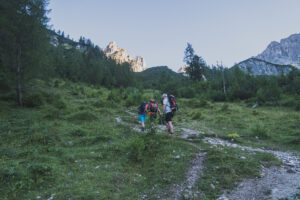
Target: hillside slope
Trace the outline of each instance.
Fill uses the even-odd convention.
[[[300,34],[293,34],[286,38],[280,40],[280,42],[272,41],[268,46],[263,52],[256,57],[256,58],[267,61],[268,62],[281,65],[291,65],[300,68]]]
[[[243,71],[246,73],[248,73],[248,72],[254,75],[278,75],[282,74],[282,73],[286,75],[287,74],[293,69],[293,67],[288,65],[283,65],[275,64],[256,58],[250,58],[246,60],[241,62],[236,65],[237,66]]]

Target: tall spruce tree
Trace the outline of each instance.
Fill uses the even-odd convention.
[[[191,44],[189,43],[187,43],[187,48],[186,46],[184,60],[188,66],[186,69],[186,72],[192,80],[196,80],[197,81],[202,80],[204,69],[206,67],[206,63],[205,62],[201,57],[195,54],[194,53],[194,49],[193,49]]]
[[[30,79],[36,75],[43,65],[43,58],[46,54],[46,50],[49,44],[48,31],[45,24],[48,22],[46,6],[47,6],[47,0],[0,0],[0,40],[1,64],[7,74],[13,82],[15,82],[17,94],[17,100],[19,105],[23,106],[22,95],[22,90],[24,82]]]

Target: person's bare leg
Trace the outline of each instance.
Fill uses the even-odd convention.
[[[143,121],[141,124],[143,131],[145,127],[145,123]]]
[[[165,122],[166,128],[167,126],[168,134],[170,134],[170,130],[169,123],[167,122]]]
[[[172,136],[173,132],[174,134],[173,127],[172,121],[170,121],[168,122],[169,128],[170,131],[169,132]]]

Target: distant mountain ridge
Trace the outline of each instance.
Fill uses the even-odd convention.
[[[117,46],[116,42],[110,42],[107,46],[107,47],[102,49],[102,50],[106,56],[115,60],[116,60],[117,63],[121,64],[125,62],[128,62],[131,66],[133,71],[135,72],[139,72],[144,71],[147,67],[146,68],[146,63],[143,57],[139,56],[138,56],[134,59],[127,53],[125,49],[122,48],[122,49]]]
[[[283,65],[291,65],[300,68],[300,34],[294,34],[286,38],[280,40],[282,41],[278,42],[274,41],[270,43],[266,49],[260,54],[256,57],[256,58],[267,61],[271,63]]]
[[[295,34],[283,39],[279,42],[274,41],[270,43],[267,47],[262,53],[255,57],[253,57],[238,63],[236,66],[240,67],[240,69],[247,73],[249,72],[255,75],[279,75],[282,73],[286,74],[290,72],[294,67],[300,69],[300,34]]]
[[[292,66],[288,65],[283,65],[275,64],[253,57],[239,63],[238,62],[238,67],[243,71],[246,73],[250,73],[254,75],[274,75],[287,74],[292,70]]]

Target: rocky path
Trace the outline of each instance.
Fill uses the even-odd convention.
[[[268,199],[272,200],[283,199],[295,199],[297,198],[292,196],[300,192],[300,166],[299,155],[295,155],[294,153],[269,150],[264,149],[238,145],[218,138],[213,138],[205,137],[203,141],[210,144],[214,146],[219,146],[217,145],[225,146],[233,148],[239,148],[243,150],[254,152],[262,152],[269,153],[275,155],[278,159],[282,161],[283,165],[279,167],[274,167],[266,168],[262,167],[261,172],[261,178],[250,179],[246,179],[239,184],[233,191],[224,191],[222,196],[217,199],[220,200],[245,200]],[[183,134],[179,137],[184,138],[191,138],[200,133],[194,130],[182,128]]]
[[[291,152],[285,152],[269,150],[238,145],[219,138],[204,137],[203,141],[212,145],[213,146],[217,146],[219,145],[234,148],[239,148],[243,150],[254,152],[261,152],[270,153],[276,156],[280,160],[282,161],[283,165],[279,167],[274,167],[266,168],[262,167],[261,172],[261,177],[253,179],[245,179],[232,191],[223,191],[223,193],[217,200],[245,200],[268,199],[272,200],[283,199],[297,199],[292,196],[300,192],[300,165],[299,156]],[[184,182],[180,184],[172,186],[165,196],[164,199],[181,199],[182,197],[185,199],[201,199],[201,192],[193,192],[194,185],[199,178],[204,167],[204,163],[205,153],[198,153],[191,163],[189,168],[186,173],[186,178]],[[182,133],[179,138],[187,139],[196,137],[203,132],[201,132],[194,130],[181,127]],[[123,123],[120,118],[116,118],[117,123]],[[192,143],[188,143],[196,148],[200,148],[198,146]],[[165,126],[158,126],[158,129],[163,130]],[[132,129],[138,130],[137,125]],[[171,194],[171,196],[166,197],[167,194]]]
[[[203,169],[204,167],[204,163],[205,153],[198,153],[195,157],[190,163],[190,167],[187,171],[185,177],[186,177],[185,181],[179,184],[173,184],[170,188],[170,189],[163,193],[160,193],[159,196],[156,196],[157,199],[177,200],[182,199],[201,199],[201,193],[194,187],[196,182],[200,177]]]

